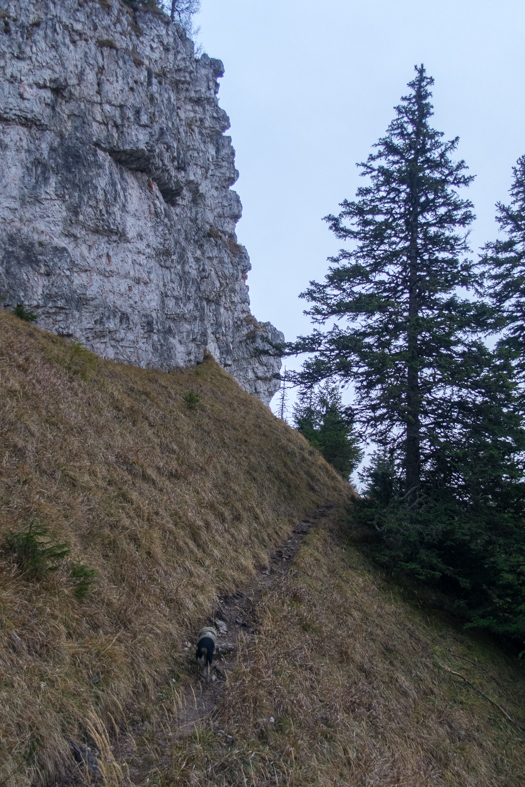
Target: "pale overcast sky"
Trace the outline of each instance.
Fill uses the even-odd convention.
[[[474,249],[495,236],[494,207],[497,200],[507,201],[514,162],[525,153],[525,3],[521,0],[309,0],[202,0],[202,9],[195,22],[202,27],[197,38],[206,53],[223,61],[226,68],[219,95],[221,107],[230,115],[232,136],[240,178],[235,186],[245,209],[238,227],[238,240],[248,248],[253,268],[248,278],[253,313],[261,321],[271,320],[290,340],[310,330],[310,321],[302,313],[307,303],[297,297],[311,279],[322,279],[327,269],[326,257],[340,247],[321,217],[336,212],[343,198],[352,199],[361,180],[354,163],[366,159],[373,143],[384,134],[416,65],[423,62],[434,79],[435,126],[449,137],[460,136],[459,156],[464,158],[476,180],[469,190],[478,218],[471,238]]]

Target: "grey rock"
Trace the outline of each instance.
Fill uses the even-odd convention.
[[[132,11],[115,0],[97,3],[78,0],[0,0],[0,295],[5,309],[21,303],[37,315],[39,327],[76,339],[104,357],[136,365],[163,369],[198,364],[208,351],[247,390],[267,404],[278,387],[279,358],[260,354],[285,337],[269,323],[260,323],[251,315],[246,277],[251,266],[246,249],[237,243],[235,228],[242,211],[238,195],[230,189],[237,178],[227,116],[217,103],[218,78],[223,72],[222,63],[205,55],[195,59],[193,44],[182,28],[159,15]]]
[[[235,645],[230,642],[219,642],[216,648],[217,654],[226,654],[232,653],[235,649]]]

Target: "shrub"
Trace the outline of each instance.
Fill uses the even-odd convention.
[[[199,405],[200,401],[200,397],[192,391],[188,391],[183,397],[183,399],[189,410],[193,410]]]
[[[37,319],[37,315],[30,311],[25,309],[25,308],[21,302],[14,308],[13,313],[22,320],[28,322],[35,322]]]
[[[15,562],[25,579],[30,580],[41,580],[45,578],[46,574],[57,571],[65,558],[70,555],[69,543],[55,541],[48,528],[41,525],[38,519],[34,518],[30,522],[26,530],[18,532],[9,531],[4,539],[2,546],[3,551],[13,556]],[[81,602],[88,594],[92,580],[97,575],[97,571],[89,568],[81,563],[73,562],[70,568],[69,575],[75,581],[74,596]]]
[[[82,601],[88,595],[92,581],[97,574],[96,569],[91,569],[81,563],[72,563],[70,571],[70,576],[77,581],[74,591],[74,594],[78,601]]]
[[[2,547],[5,552],[12,554],[18,567],[27,579],[42,579],[46,574],[57,570],[61,561],[70,554],[69,545],[65,542],[54,542],[47,528],[41,525],[38,519],[34,518],[30,522],[26,530],[19,532],[9,531],[4,539]]]
[[[485,495],[476,500],[474,484],[483,485],[479,465],[473,465],[471,478],[464,472],[462,490],[447,487],[435,474],[424,481],[416,505],[407,501],[399,468],[383,453],[373,455],[371,465],[361,477],[367,483],[364,495],[354,503],[354,517],[357,522],[368,527],[371,557],[402,580],[407,575],[442,592],[441,603],[449,611],[460,615],[469,627],[476,627],[521,642],[525,637],[525,532],[523,525],[525,510],[525,488],[522,482],[505,476],[492,478]]]

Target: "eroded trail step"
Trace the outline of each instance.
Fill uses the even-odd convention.
[[[182,697],[177,713],[165,720],[161,727],[155,726],[153,747],[148,746],[147,758],[143,758],[140,746],[136,748],[134,742],[141,734],[154,733],[145,726],[120,742],[118,758],[127,760],[130,782],[135,785],[147,784],[147,775],[154,767],[162,771],[169,766],[169,744],[177,739],[191,734],[198,729],[211,717],[221,698],[228,673],[234,669],[238,647],[241,639],[248,644],[255,634],[257,604],[265,590],[279,582],[288,572],[295,556],[307,534],[321,522],[333,505],[329,504],[319,507],[309,516],[294,526],[285,544],[274,550],[267,566],[261,567],[249,584],[228,597],[219,598],[216,610],[205,623],[216,627],[218,634],[214,662],[210,676],[200,675],[187,687]],[[189,658],[193,658],[195,642],[185,643]]]

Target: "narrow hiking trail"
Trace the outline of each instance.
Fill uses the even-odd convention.
[[[140,724],[120,739],[113,752],[120,762],[126,761],[126,777],[132,785],[147,785],[154,770],[161,772],[170,766],[170,744],[176,740],[192,734],[210,720],[221,699],[228,676],[235,668],[240,643],[249,644],[255,635],[258,603],[266,590],[277,585],[288,573],[294,558],[307,534],[320,524],[333,505],[327,504],[318,508],[310,515],[296,524],[285,544],[274,550],[269,559],[268,566],[259,569],[253,579],[245,586],[230,596],[218,599],[218,606],[205,624],[216,626],[218,634],[216,653],[210,677],[196,671],[195,678],[186,686],[172,715]],[[194,668],[195,642],[187,642],[184,649],[188,651],[188,666]]]

